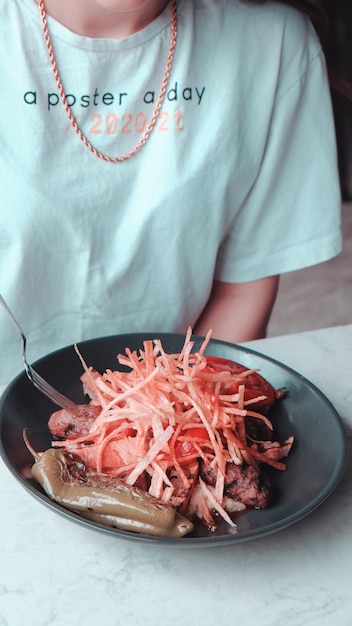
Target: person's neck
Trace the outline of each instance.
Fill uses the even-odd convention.
[[[127,11],[110,10],[101,6],[93,0],[49,0],[45,0],[44,4],[47,14],[78,35],[95,38],[110,38],[121,39],[131,35],[146,27],[158,17],[168,4],[168,0],[145,0],[138,9]]]

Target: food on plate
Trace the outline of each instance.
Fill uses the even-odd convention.
[[[81,406],[78,417],[63,409],[51,414],[48,425],[53,436],[52,449],[44,453],[56,467],[55,472],[66,475],[65,484],[73,481],[75,488],[81,489],[82,482],[90,489],[102,488],[101,503],[97,496],[91,511],[69,505],[90,519],[121,528],[127,528],[129,509],[121,516],[112,514],[104,505],[108,490],[114,499],[117,489],[134,498],[134,493],[143,494],[157,511],[163,506],[163,515],[174,515],[172,529],[180,536],[192,531],[193,524],[200,523],[215,531],[219,520],[224,520],[235,530],[235,515],[249,507],[263,508],[269,505],[272,497],[272,483],[262,467],[270,466],[278,470],[287,469],[282,459],[288,455],[293,443],[293,436],[282,442],[276,441],[268,414],[270,407],[284,394],[284,390],[276,390],[255,370],[229,360],[205,354],[211,335],[210,331],[198,351],[192,352],[194,345],[189,328],[180,354],[166,353],[159,339],[145,341],[139,352],[127,349],[116,357],[120,368],[99,373],[85,363],[77,348],[84,370],[81,381],[90,399],[88,404]],[[38,457],[32,473],[45,489],[45,477],[38,471],[43,459]],[[148,533],[148,521],[142,529],[131,515],[129,530]],[[151,524],[158,535],[159,522],[156,517]],[[49,495],[56,499],[52,489]]]
[[[43,488],[49,497],[66,508],[76,512],[93,521],[117,527],[136,532],[141,532],[151,535],[170,537],[181,537],[193,530],[193,524],[178,513],[176,509],[151,496],[147,493],[135,487],[127,487],[121,480],[89,471],[78,457],[58,449],[52,448],[39,455],[31,447],[25,435],[27,446],[36,460],[32,468],[32,476]]]

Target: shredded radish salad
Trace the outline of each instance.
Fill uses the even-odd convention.
[[[188,517],[198,517],[210,528],[215,527],[214,519],[221,517],[231,526],[236,527],[231,514],[245,509],[246,505],[227,496],[225,484],[228,465],[260,467],[263,463],[283,471],[287,466],[280,460],[288,454],[293,442],[292,436],[282,444],[270,439],[256,442],[246,429],[246,421],[250,416],[259,421],[267,431],[273,431],[273,426],[265,414],[256,409],[268,398],[264,395],[255,395],[246,383],[257,370],[242,369],[238,374],[210,367],[204,353],[211,336],[210,331],[198,351],[193,353],[192,330],[188,329],[181,353],[169,354],[164,351],[161,341],[157,339],[145,341],[139,352],[127,349],[116,357],[118,364],[128,367],[127,371],[107,370],[102,374],[87,366],[76,347],[85,371],[81,378],[85,392],[91,397],[86,413],[91,417],[87,427],[64,438],[52,442],[53,447],[60,447],[78,455],[90,469],[100,473],[122,478],[128,485],[140,485],[153,496],[173,505]],[[208,485],[198,469],[202,463],[216,471],[215,485]]]

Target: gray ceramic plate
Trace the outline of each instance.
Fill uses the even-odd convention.
[[[318,507],[332,492],[342,476],[346,462],[347,446],[346,438],[340,418],[327,398],[312,384],[296,372],[282,364],[257,352],[221,341],[211,340],[206,353],[231,359],[251,368],[260,368],[260,373],[276,388],[286,387],[288,391],[285,397],[277,402],[270,412],[277,437],[283,439],[292,434],[295,438],[295,443],[287,461],[286,472],[271,471],[274,488],[274,499],[270,507],[264,510],[250,510],[237,519],[238,534],[230,534],[227,524],[220,525],[216,533],[209,533],[199,526],[194,534],[180,539],[155,538],[113,529],[90,522],[56,504],[45,495],[37,484],[23,477],[21,470],[33,460],[23,442],[23,429],[27,428],[28,436],[34,449],[41,450],[49,448],[51,438],[47,426],[48,417],[56,407],[33,387],[24,373],[18,376],[3,393],[0,405],[0,452],[5,463],[21,485],[42,503],[63,516],[84,526],[118,537],[146,543],[169,545],[180,547],[209,547],[252,540],[281,530],[297,522]],[[174,352],[180,351],[184,341],[184,335],[143,333],[107,337],[83,342],[78,346],[87,363],[100,371],[117,368],[116,355],[126,348],[140,349],[145,339],[161,338],[165,351]],[[81,365],[73,347],[69,346],[38,361],[35,366],[40,373],[57,388],[77,402],[85,402],[79,377],[82,373]],[[201,344],[202,338],[195,338],[195,351]]]

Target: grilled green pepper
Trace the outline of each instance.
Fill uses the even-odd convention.
[[[83,462],[76,456],[55,448],[51,448],[39,455],[31,451],[36,461],[32,467],[32,476],[42,487],[47,495],[62,506],[96,522],[121,529],[157,536],[172,537],[181,537],[193,530],[193,524],[188,520],[177,513],[175,509],[138,488],[128,486],[118,479],[87,471]]]

